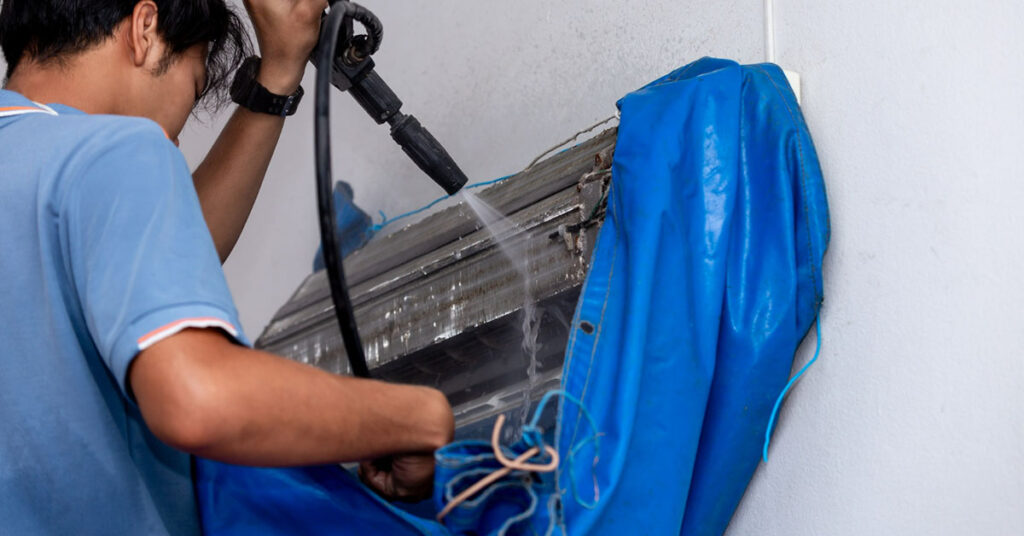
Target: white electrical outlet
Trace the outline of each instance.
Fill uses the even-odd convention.
[[[801,83],[800,74],[794,71],[782,69],[795,95],[798,104],[802,104],[801,89]]]

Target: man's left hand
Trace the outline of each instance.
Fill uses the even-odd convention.
[[[328,6],[327,0],[244,0],[244,4],[254,25],[262,59],[257,81],[271,92],[280,95],[287,95],[296,91],[300,83],[310,56],[319,38],[321,15]]]

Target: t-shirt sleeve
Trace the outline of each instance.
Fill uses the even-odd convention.
[[[238,326],[237,315],[212,239],[207,228],[186,162],[180,152],[164,137],[156,125],[141,122],[136,128],[126,129],[107,141],[69,177],[60,215],[68,269],[91,337],[101,356],[126,396],[130,396],[126,377],[131,362],[140,351],[186,328],[218,328],[241,344],[248,344]]]

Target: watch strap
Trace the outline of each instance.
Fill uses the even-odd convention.
[[[304,90],[301,86],[293,93],[289,95],[280,95],[270,92],[256,80],[260,64],[260,59],[257,55],[246,59],[236,73],[230,92],[232,100],[241,106],[254,112],[286,117],[294,114],[304,94]]]

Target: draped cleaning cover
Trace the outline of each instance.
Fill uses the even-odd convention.
[[[559,534],[582,535],[665,534],[720,534],[725,530],[759,462],[772,409],[790,375],[796,349],[816,319],[823,300],[822,262],[829,239],[828,207],[819,162],[800,109],[780,68],[767,64],[744,66],[725,60],[704,57],[624,97],[606,216],[573,322],[563,372],[557,430],[529,437],[508,448],[510,458],[546,437],[557,446],[562,463],[554,474],[534,475],[515,471],[455,509],[442,524],[381,502],[338,467],[252,470],[199,460],[197,486],[206,534]],[[434,510],[440,509],[452,495],[498,467],[486,443],[460,442],[439,451]]]

